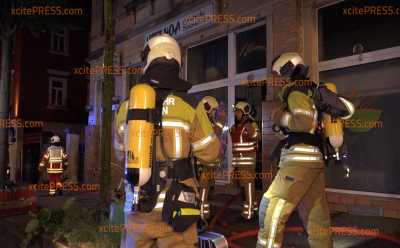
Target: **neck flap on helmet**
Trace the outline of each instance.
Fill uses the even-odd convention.
[[[177,61],[173,59],[168,60],[164,57],[156,59],[150,64],[142,78],[142,81],[149,82],[151,83],[152,87],[159,89],[165,90],[178,91],[182,91],[187,92],[191,88],[191,84],[188,82],[179,78],[179,65]]]

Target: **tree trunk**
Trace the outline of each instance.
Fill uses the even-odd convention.
[[[100,191],[102,206],[107,208],[111,198],[110,190],[111,176],[111,132],[112,110],[112,99],[114,92],[114,77],[109,70],[104,70],[104,80],[102,93],[103,97],[101,135],[101,186]],[[106,29],[105,34],[104,63],[105,68],[113,68],[114,40],[114,26],[113,15],[112,0],[104,0],[105,20]]]
[[[6,120],[8,120],[9,116],[9,92],[10,78],[11,44],[11,36],[1,36],[1,63],[0,94],[0,186],[5,180],[5,169],[8,164],[8,128],[4,125]]]

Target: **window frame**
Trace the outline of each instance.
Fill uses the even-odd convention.
[[[194,43],[186,48],[185,65],[185,78],[187,81],[188,72],[187,68],[188,62],[188,53],[189,49],[207,43],[225,36],[228,36],[228,77],[223,79],[218,80],[194,85],[193,86],[190,92],[191,93],[227,86],[233,86],[240,85],[241,80],[245,79],[251,74],[255,75],[255,79],[261,79],[262,76],[266,77],[270,65],[269,61],[270,54],[268,42],[268,26],[266,20],[263,20],[254,24],[245,26],[235,30],[233,30],[227,34],[219,35],[206,40],[200,42]],[[256,28],[265,25],[266,25],[267,40],[266,49],[267,59],[266,68],[263,68],[246,72],[241,73],[237,73],[236,68],[236,38],[237,34]]]
[[[188,59],[189,49],[206,44],[207,43],[217,40],[226,36],[227,37],[228,49],[229,47],[229,34],[222,34],[203,41],[194,43],[186,48],[185,51],[185,59],[184,57],[185,65],[184,69],[185,75],[185,80],[188,80]],[[222,79],[217,80],[204,83],[197,84],[193,85],[193,87],[192,88],[196,86],[197,85],[206,85],[208,84],[213,85],[216,83],[220,83],[228,79],[229,77],[229,50],[228,53],[228,61],[227,66],[228,64],[227,73],[227,77]],[[215,87],[218,88],[218,86]]]
[[[69,30],[66,28],[63,29],[64,33],[62,34],[56,30],[51,30],[50,35],[50,48],[49,52],[53,54],[60,55],[68,56],[69,54],[69,36],[70,38]],[[61,51],[54,47],[54,42],[56,38],[57,40],[58,47],[60,43],[59,39],[60,39],[63,38],[64,40],[64,51]]]
[[[48,108],[55,109],[66,109],[67,107],[67,93],[68,79],[66,78],[55,76],[50,76],[49,79],[49,85],[48,104]],[[62,94],[62,100],[61,98],[62,104],[62,105],[53,104],[52,101],[52,92],[53,88],[57,88],[57,91],[61,89],[58,87],[53,87],[53,82],[61,82],[63,86],[61,90]],[[57,100],[57,95],[56,98]]]

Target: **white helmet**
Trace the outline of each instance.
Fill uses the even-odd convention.
[[[177,41],[171,36],[167,34],[162,34],[154,37],[147,41],[141,54],[142,59],[145,63],[143,70],[144,74],[151,63],[151,62],[158,58],[164,57],[169,60],[170,59],[175,59],[181,67],[181,54],[180,47]]]
[[[211,113],[214,110],[218,109],[219,103],[218,105],[217,99],[211,96],[205,96],[201,101],[203,102],[204,106],[205,109],[207,113]]]
[[[241,101],[239,101],[239,103],[238,101],[234,107],[234,111],[239,110],[241,110],[245,115],[249,115],[251,111],[251,107],[250,106],[247,102]]]
[[[60,142],[60,137],[56,135],[52,136],[54,137],[51,137],[50,142],[52,144]]]
[[[292,78],[294,76],[300,75],[306,77],[308,72],[308,66],[305,65],[303,59],[298,53],[291,52],[289,53],[284,53],[275,58],[272,63],[272,71],[277,73],[280,76],[288,77]]]

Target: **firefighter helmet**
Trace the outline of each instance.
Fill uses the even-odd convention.
[[[150,64],[156,59],[159,58],[164,57],[169,60],[172,59],[176,60],[180,67],[181,65],[181,54],[180,47],[177,41],[171,36],[167,34],[162,34],[154,37],[147,41],[142,51],[141,56],[142,60],[145,64],[143,71],[145,73]]]
[[[55,135],[51,137],[50,142],[52,144],[60,142],[60,137],[56,135]]]
[[[246,102],[242,101],[238,101],[234,107],[234,111],[239,110],[241,110],[245,115],[249,115],[251,111],[250,105]]]
[[[303,58],[297,53],[292,52],[288,53],[284,53],[278,56],[273,60],[272,65],[272,71],[277,73],[279,76],[294,78],[303,78],[307,77],[308,70],[308,66],[305,65]]]
[[[205,96],[202,100],[202,101],[204,105],[204,107],[207,113],[211,113],[213,111],[211,110],[216,110],[218,107],[219,106],[217,101],[214,97],[210,96]]]
[[[127,134],[126,129],[127,131],[127,125],[126,118],[128,110],[129,104],[129,99],[128,99],[126,100],[125,100],[121,103],[120,104],[116,114],[115,118],[114,139],[114,148],[118,151],[123,152],[125,151]],[[120,155],[119,153],[118,156]]]

